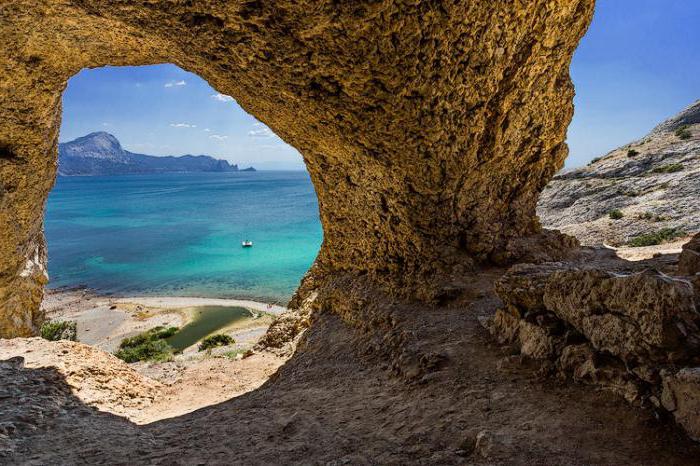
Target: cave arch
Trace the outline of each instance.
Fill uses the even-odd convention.
[[[538,194],[566,157],[565,132],[572,115],[573,90],[568,73],[570,59],[591,18],[594,0],[547,0],[507,2],[367,2],[157,1],[148,2],[93,0],[9,0],[0,9],[0,337],[23,336],[35,333],[45,278],[46,253],[42,229],[43,205],[55,178],[61,94],[69,78],[85,67],[173,63],[206,79],[217,91],[234,97],[239,104],[302,153],[318,195],[324,239],[317,261],[300,289],[306,292],[337,272],[368,276],[390,294],[429,300],[444,295],[446,278],[488,261],[503,262],[518,257],[518,240],[541,231],[534,212]]]

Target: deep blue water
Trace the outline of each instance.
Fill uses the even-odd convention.
[[[45,220],[45,229],[49,251],[50,287],[83,285],[105,294],[131,295],[170,295],[214,297],[242,297],[273,301],[287,301],[318,252],[322,239],[316,195],[306,172],[256,172],[252,173],[217,173],[138,175],[98,177],[59,177],[48,201]],[[245,238],[254,241],[254,248],[243,249],[239,243]]]

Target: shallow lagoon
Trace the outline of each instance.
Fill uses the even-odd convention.
[[[192,309],[194,316],[193,320],[180,329],[176,334],[166,340],[177,351],[181,351],[197,342],[208,335],[235,322],[251,318],[254,315],[247,309],[242,307],[224,306],[199,306]]]

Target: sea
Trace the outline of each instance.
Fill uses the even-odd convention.
[[[316,256],[323,240],[316,195],[308,174],[302,171],[259,171],[255,172],[159,174],[151,175],[59,177],[46,205],[45,230],[48,247],[49,288],[83,286],[100,294],[123,296],[185,296],[250,299],[286,304]],[[251,240],[254,247],[242,248],[242,240]]]

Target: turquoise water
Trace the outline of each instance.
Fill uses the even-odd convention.
[[[182,328],[174,335],[166,340],[176,351],[181,351],[196,343],[206,336],[234,322],[246,319],[252,316],[251,312],[247,309],[240,307],[216,306],[200,306],[196,308],[194,319]]]
[[[48,200],[45,223],[49,254],[50,287],[86,286],[101,293],[123,295],[158,295],[247,298],[283,302],[289,299],[318,252],[322,239],[316,195],[306,172],[255,172],[251,173],[216,173],[137,175],[98,177],[60,177]],[[242,239],[254,240],[254,248],[241,248]]]

